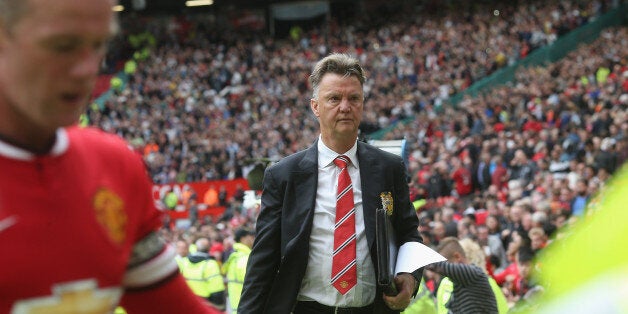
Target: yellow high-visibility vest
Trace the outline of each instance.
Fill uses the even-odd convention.
[[[410,304],[401,314],[436,314],[437,312],[435,301],[432,296],[430,291],[427,287],[424,279],[422,279],[419,288],[415,297]]]
[[[192,263],[189,259],[185,259],[180,265],[180,270],[182,275],[194,293],[199,296],[206,298],[213,293],[223,291],[225,290],[224,284],[219,265],[215,260],[211,259],[206,260],[196,263]]]
[[[225,263],[222,268],[227,280],[227,290],[232,313],[232,314],[236,314],[242,291],[246,268],[251,249],[245,245],[240,243],[234,243],[233,247],[234,251]]]
[[[453,293],[454,285],[452,281],[447,277],[442,277],[441,281],[437,290],[437,314],[445,314],[449,313],[449,309],[446,306],[450,299]]]

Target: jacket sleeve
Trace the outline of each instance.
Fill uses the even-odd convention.
[[[401,245],[407,242],[423,242],[418,232],[418,228],[419,222],[414,207],[410,201],[408,184],[406,178],[405,166],[401,160],[394,166],[394,209],[393,222],[395,226],[396,235],[398,240],[398,244]]]
[[[261,210],[256,223],[256,237],[247,265],[242,294],[238,308],[238,312],[245,313],[262,313],[266,305],[268,293],[271,289],[274,280],[280,263],[281,255],[280,240],[281,242],[281,211],[283,203],[283,191],[277,184],[275,180],[272,166],[266,169],[263,181],[263,190],[261,202]]]
[[[410,242],[423,242],[418,232],[419,221],[414,208],[409,197],[409,189],[406,178],[407,175],[405,166],[402,161],[397,164],[396,165],[394,173],[395,201],[395,215],[394,219],[396,235],[400,246],[405,243]],[[423,268],[419,268],[411,273],[417,282],[416,288],[413,294],[415,296],[422,278]]]

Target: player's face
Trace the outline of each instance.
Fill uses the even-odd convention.
[[[114,0],[56,0],[52,2],[44,0],[27,0],[25,13],[10,27],[0,27],[0,106],[9,106],[3,110],[5,118],[48,132],[59,127],[75,123],[85,107],[96,79],[101,61],[104,55],[107,40],[111,37],[115,25],[112,7]]]
[[[362,86],[359,80],[354,76],[344,76],[332,73],[324,74],[319,86],[318,98],[311,100],[311,106],[314,113],[319,119],[321,131],[323,137],[330,137],[336,140],[347,141],[355,141],[357,137],[358,129],[362,116],[364,99]]]

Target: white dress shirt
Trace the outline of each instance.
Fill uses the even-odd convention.
[[[341,155],[328,148],[319,136],[318,145],[318,180],[313,222],[310,238],[309,258],[307,267],[297,299],[301,301],[315,301],[329,306],[358,307],[369,305],[374,301],[376,290],[376,281],[374,268],[371,258],[366,237],[362,201],[362,194],[357,155],[357,141],[350,150],[344,153],[351,161],[348,171],[352,181],[354,197],[356,230],[356,236],[357,284],[343,296],[331,284],[331,275],[335,220],[337,183],[340,170],[333,162],[335,158]]]

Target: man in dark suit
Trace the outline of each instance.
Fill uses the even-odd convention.
[[[422,274],[422,268],[410,273],[400,273],[395,278],[398,294],[387,297],[376,283],[377,266],[375,238],[375,210],[388,204],[399,245],[409,242],[421,242],[418,232],[418,219],[410,201],[405,168],[400,157],[356,140],[364,103],[364,72],[357,60],[342,54],[333,54],[318,62],[309,78],[314,92],[310,103],[312,111],[319,119],[321,135],[312,147],[287,157],[266,169],[263,181],[262,208],[257,221],[256,239],[248,263],[241,300],[238,309],[240,313],[368,313],[397,313],[405,308],[416,291]],[[342,235],[345,230],[350,230],[349,236],[338,240]],[[347,198],[350,203],[349,210],[344,213]],[[339,259],[348,263],[338,268]]]
[[[491,180],[492,180],[491,176],[490,167],[491,155],[487,152],[482,152],[480,157],[480,161],[474,166],[473,177],[474,184],[476,189],[482,191],[482,192],[488,189],[491,184]]]

